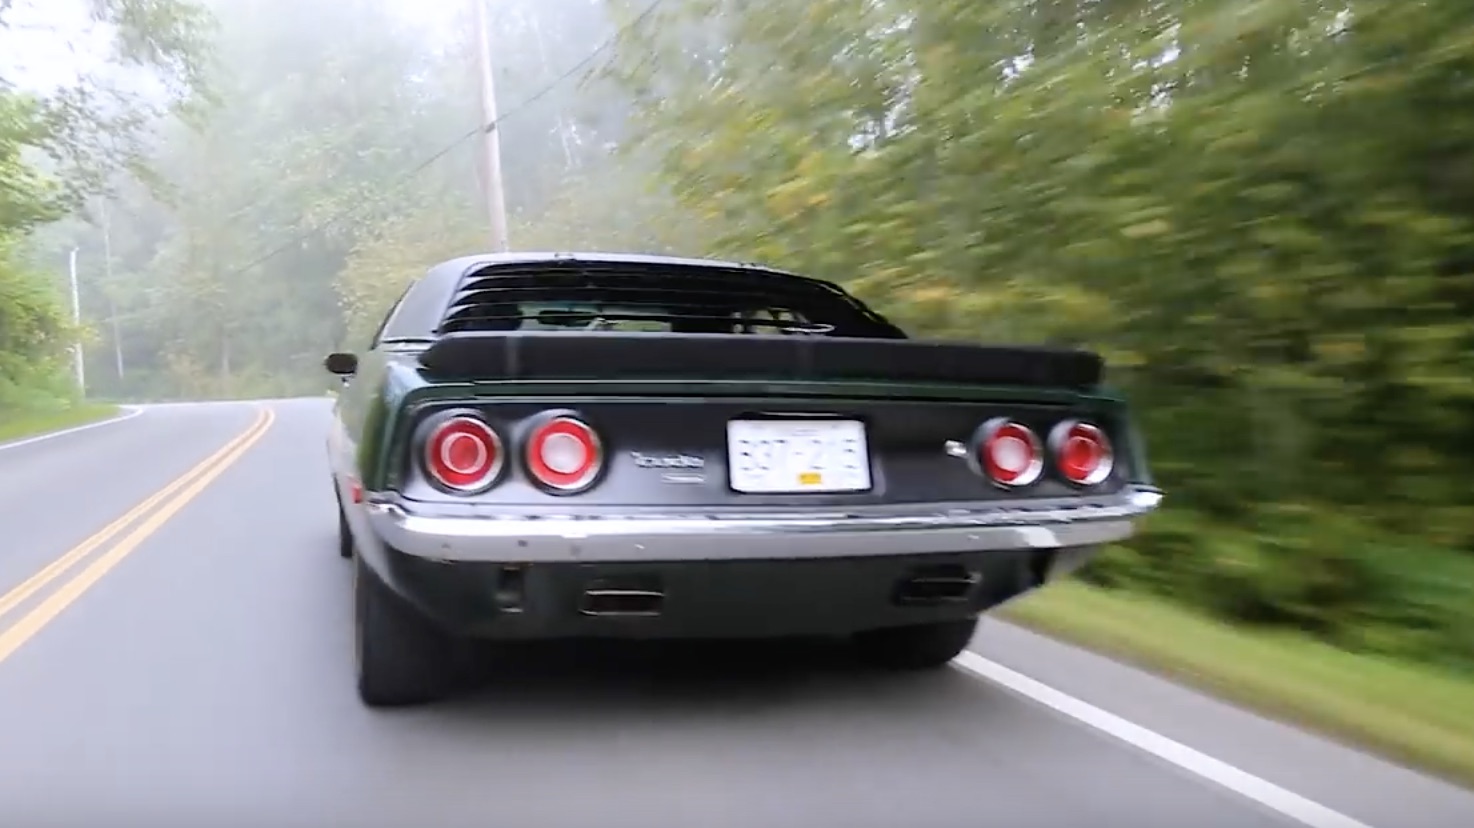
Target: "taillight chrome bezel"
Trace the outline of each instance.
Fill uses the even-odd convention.
[[[1056,471],[1064,481],[1078,487],[1088,487],[1098,485],[1109,479],[1115,468],[1114,446],[1104,429],[1088,421],[1072,418],[1061,421],[1053,426],[1048,437],[1049,452]],[[1082,431],[1101,448],[1101,458],[1094,469],[1084,477],[1072,477],[1065,469],[1064,461],[1069,442],[1078,437],[1077,430]]]
[[[607,453],[604,442],[597,429],[577,413],[565,411],[546,412],[529,423],[526,429],[521,452],[522,464],[529,480],[540,489],[551,494],[572,495],[587,491],[598,483],[607,468]],[[564,434],[580,442],[582,447],[591,457],[578,472],[561,472],[549,466],[541,455],[543,441]]]
[[[1015,490],[1028,487],[1036,483],[1042,478],[1045,466],[1044,447],[1036,432],[1026,424],[1007,417],[996,417],[987,421],[976,431],[968,451],[968,461],[975,472],[996,487],[1008,490]],[[995,440],[1007,436],[1013,436],[1026,444],[1031,455],[1027,466],[1015,476],[1006,480],[994,474],[990,467],[990,447]]]
[[[435,488],[445,493],[464,496],[483,493],[495,487],[503,478],[507,466],[506,445],[498,430],[477,411],[459,409],[439,413],[426,419],[417,429],[416,454],[422,475]],[[457,472],[451,461],[444,456],[449,447],[449,442],[440,442],[442,435],[451,428],[458,428],[460,434],[480,439],[482,451],[490,454],[490,464],[476,475],[460,472],[464,480],[451,479],[440,473],[435,464],[437,459],[453,473]]]

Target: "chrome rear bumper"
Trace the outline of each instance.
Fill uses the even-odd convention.
[[[582,515],[504,514],[491,509],[471,514],[420,514],[413,502],[371,497],[365,507],[368,524],[383,542],[401,553],[436,561],[497,563],[665,561],[827,558],[1030,549],[1040,550],[1091,547],[1122,540],[1132,535],[1134,520],[1157,509],[1163,494],[1156,488],[1135,485],[1110,496],[998,504],[968,504],[958,507],[883,507],[846,511],[792,511],[757,513]]]

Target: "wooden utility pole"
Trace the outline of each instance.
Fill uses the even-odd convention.
[[[488,17],[484,0],[471,0],[473,5],[482,123],[482,148],[485,172],[483,188],[490,225],[490,233],[493,252],[505,252],[510,250],[500,154],[499,132],[493,75],[491,66]]]

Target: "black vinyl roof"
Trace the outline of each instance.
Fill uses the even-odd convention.
[[[434,265],[410,287],[380,335],[385,339],[425,340],[506,318],[499,315],[506,302],[561,296],[592,296],[619,303],[622,297],[647,297],[656,293],[679,293],[678,314],[697,296],[701,302],[736,302],[755,297],[789,307],[817,309],[834,327],[835,335],[905,338],[899,329],[833,283],[758,265],[707,259],[628,254],[519,252],[465,256]]]

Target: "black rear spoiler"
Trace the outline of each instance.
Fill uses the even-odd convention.
[[[526,332],[473,332],[445,334],[418,356],[426,376],[442,380],[613,379],[809,380],[881,380],[1039,387],[1088,390],[1101,383],[1104,359],[1088,351],[1034,347],[992,346],[960,343],[786,335],[732,335],[601,332],[530,331]]]

